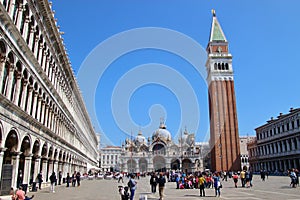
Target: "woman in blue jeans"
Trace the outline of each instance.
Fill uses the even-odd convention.
[[[137,182],[134,180],[135,176],[136,175],[131,175],[131,177],[128,183],[128,187],[130,188],[130,200],[133,200],[134,199],[135,189],[136,191],[136,186]]]
[[[218,173],[214,173],[213,176],[214,185],[215,191],[215,196],[220,196],[220,187],[221,189],[220,175]]]

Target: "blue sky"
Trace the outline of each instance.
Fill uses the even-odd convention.
[[[300,103],[299,80],[300,65],[298,60],[300,53],[300,11],[300,1],[294,0],[248,0],[244,1],[232,0],[225,1],[207,0],[192,0],[188,1],[168,0],[147,1],[143,0],[89,0],[61,1],[53,0],[53,8],[61,31],[65,32],[63,38],[75,73],[78,77],[82,92],[85,99],[92,98],[95,105],[87,101],[88,110],[95,113],[91,118],[97,132],[102,133],[101,145],[109,144],[120,145],[123,140],[131,135],[136,135],[140,128],[147,138],[159,125],[160,117],[164,117],[169,130],[175,138],[180,131],[185,129],[196,134],[196,141],[206,141],[209,134],[208,106],[207,87],[203,73],[204,66],[200,66],[206,59],[201,48],[206,48],[208,41],[212,19],[211,9],[215,8],[217,17],[229,43],[229,49],[233,57],[233,64],[240,135],[255,135],[254,129],[263,124],[271,117],[276,117],[280,112],[287,113],[290,107],[298,108]],[[90,77],[89,72],[99,77],[95,83]],[[187,57],[192,59],[199,58],[199,63],[194,65]],[[148,46],[142,42],[157,41],[153,46]],[[108,58],[114,58],[106,66],[102,65]],[[97,88],[87,92],[86,85]],[[89,68],[93,62],[98,64],[89,70]],[[159,39],[156,38],[155,31],[159,31]],[[125,50],[129,45],[134,47]],[[137,48],[133,45],[142,45]]]

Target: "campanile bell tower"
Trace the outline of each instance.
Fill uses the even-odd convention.
[[[209,103],[210,125],[210,137],[211,159],[211,166],[212,170],[221,171],[227,171],[232,170],[237,171],[241,169],[240,155],[240,151],[236,103],[233,74],[232,61],[232,56],[229,52],[228,46],[228,42],[218,21],[214,10],[212,10],[213,16],[209,41],[207,48],[208,57],[206,62],[207,76],[207,80],[209,88]]]

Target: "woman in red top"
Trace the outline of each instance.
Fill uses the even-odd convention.
[[[238,179],[239,178],[237,174],[237,173],[234,173],[233,178],[235,186],[237,189],[237,185]]]

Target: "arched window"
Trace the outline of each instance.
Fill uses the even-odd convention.
[[[225,70],[225,67],[223,62],[222,65],[222,70]]]
[[[221,65],[222,64],[218,63],[218,70],[221,70]]]
[[[228,63],[225,63],[225,70],[229,70],[229,66]]]
[[[217,70],[217,63],[215,63],[214,66],[214,70]]]

